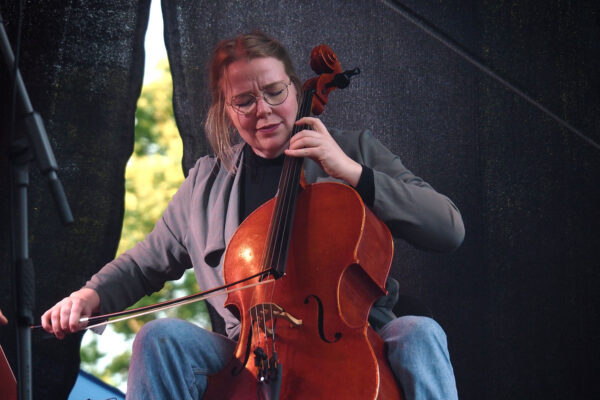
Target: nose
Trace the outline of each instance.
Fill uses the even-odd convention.
[[[263,117],[271,114],[272,112],[271,106],[266,102],[262,96],[261,96],[256,99],[256,113],[257,117]]]

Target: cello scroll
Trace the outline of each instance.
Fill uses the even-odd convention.
[[[328,95],[336,88],[345,88],[349,85],[351,77],[360,73],[360,68],[355,68],[351,70],[342,71],[341,65],[336,55],[330,47],[325,44],[321,44],[311,50],[310,66],[313,71],[320,76],[311,78],[304,83],[303,88],[305,92],[310,89],[315,90],[312,101],[311,110],[314,115],[321,115],[328,102]]]

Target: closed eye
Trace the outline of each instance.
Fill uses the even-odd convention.
[[[282,89],[280,90],[267,92],[267,95],[271,97],[276,97],[280,95],[284,92],[284,89]]]
[[[236,106],[239,107],[246,107],[252,105],[256,99],[252,96],[247,95],[249,96],[242,96],[234,99],[232,103]]]

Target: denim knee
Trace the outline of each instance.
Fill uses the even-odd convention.
[[[145,323],[136,335],[134,341],[135,342],[149,343],[154,342],[159,338],[169,334],[172,325],[177,323],[177,320],[173,319],[157,319]]]
[[[133,347],[133,358],[139,358],[148,364],[144,367],[155,369],[162,368],[166,365],[172,365],[185,356],[185,343],[182,343],[181,336],[181,325],[188,323],[174,319],[158,319],[149,322],[144,325],[137,334],[134,340]]]
[[[235,343],[220,335],[211,332],[185,321],[174,319],[159,319],[146,323],[136,336],[133,347],[128,386],[128,399],[158,399],[173,398],[182,399],[199,398],[204,392],[206,385],[206,375],[218,372],[230,359],[235,347]]]
[[[386,343],[388,359],[393,372],[402,387],[407,399],[442,399],[446,400],[457,399],[456,384],[448,351],[446,334],[437,322],[428,317],[414,316],[405,316],[392,320],[381,329],[380,334]]]
[[[386,342],[393,341],[402,346],[409,345],[416,343],[421,343],[424,341],[431,341],[445,344],[447,340],[445,332],[437,322],[431,318],[420,316],[404,316],[392,320],[381,329],[380,333]]]
[[[220,366],[224,358],[233,351],[235,343],[226,338],[185,321],[176,319],[165,318],[151,321],[145,324],[137,334],[133,346],[134,353],[139,353],[135,350],[143,350],[144,358],[161,358],[187,360],[194,369],[205,371]]]

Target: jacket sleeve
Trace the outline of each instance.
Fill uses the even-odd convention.
[[[196,168],[194,168],[173,197],[164,213],[144,240],[140,242],[114,260],[107,264],[86,283],[85,287],[95,289],[99,294],[102,313],[114,312],[122,310],[130,306],[142,297],[150,294],[161,289],[166,281],[180,278],[191,263],[187,250],[184,244],[187,230],[188,216],[190,206]]]
[[[464,226],[460,212],[450,199],[434,190],[431,186],[406,168],[398,157],[382,144],[368,131],[349,133],[344,135],[341,142],[348,140],[359,144],[355,153],[349,155],[373,170],[375,191],[373,211],[390,229],[394,237],[402,238],[418,248],[430,251],[445,252],[452,251],[459,247],[464,238]]]

